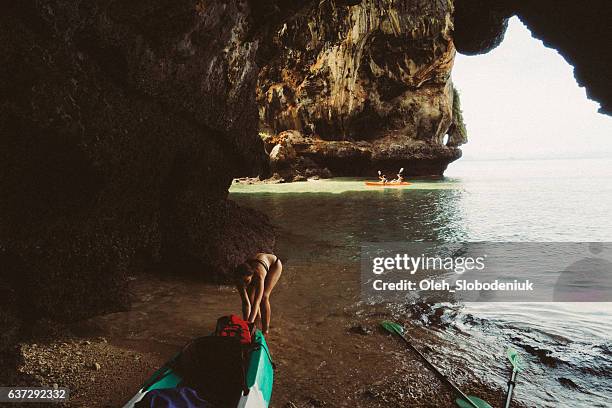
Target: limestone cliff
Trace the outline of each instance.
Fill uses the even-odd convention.
[[[335,175],[374,175],[377,169],[392,170],[404,167],[407,174],[442,174],[448,163],[461,156],[458,146],[465,142],[465,132],[459,140],[455,135],[448,144],[444,140],[453,121],[453,90],[450,76],[455,50],[452,38],[453,26],[453,5],[451,1],[417,1],[363,0],[350,5],[337,1],[316,2],[305,11],[282,21],[273,37],[273,56],[259,74],[258,99],[261,131],[271,136],[266,139],[269,151],[279,144],[271,158],[274,170],[290,176],[318,173],[317,169],[328,169]],[[289,150],[284,154],[278,154],[279,149]]]

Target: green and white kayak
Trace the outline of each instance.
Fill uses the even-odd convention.
[[[237,408],[268,408],[270,401],[272,392],[274,375],[272,362],[269,350],[263,334],[258,330],[256,330],[253,339],[253,344],[247,358],[248,361],[244,378],[248,392],[242,391],[240,396],[236,395],[237,403]],[[124,408],[134,408],[137,403],[144,398],[148,391],[179,387],[184,382],[182,378],[173,367],[175,361],[180,358],[180,353],[159,369],[145,382],[141,388],[124,406]]]
[[[248,366],[246,374],[246,385],[249,391],[247,395],[242,395],[238,404],[238,408],[259,408],[268,407],[270,402],[273,385],[274,374],[272,362],[269,350],[263,334],[260,330],[255,331],[254,343],[258,346],[250,353]]]

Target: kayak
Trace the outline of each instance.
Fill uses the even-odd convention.
[[[366,187],[367,186],[374,186],[391,187],[395,187],[411,185],[413,183],[407,182],[402,182],[398,183],[388,182],[385,183],[381,182],[365,182]]]
[[[234,395],[229,395],[227,400],[232,400],[231,406],[239,408],[268,408],[271,396],[273,384],[273,367],[268,347],[264,336],[261,331],[256,330],[246,358],[246,367],[244,372],[242,366],[238,369],[244,377],[243,387],[239,386]],[[186,382],[175,368],[182,359],[195,353],[186,353],[187,345],[183,350],[166,363],[151,376],[131,399],[122,408],[134,408],[138,402],[142,400],[149,391],[182,387]],[[216,355],[217,359],[227,365],[231,364],[231,355],[228,359],[224,354],[228,353],[228,347],[221,346],[216,350],[206,350],[207,354]],[[190,342],[197,344],[221,344],[228,339],[214,336],[207,336]],[[213,381],[223,377],[224,373],[216,374],[213,369],[208,372],[201,372],[203,378],[209,378]],[[210,388],[214,391],[227,388],[218,384],[210,384]],[[242,361],[242,356],[236,357]]]
[[[268,407],[270,401],[273,385],[273,378],[274,372],[269,350],[262,331],[256,330],[254,342],[257,345],[251,353],[246,374],[246,385],[249,391],[247,395],[242,395],[237,408],[247,408]]]

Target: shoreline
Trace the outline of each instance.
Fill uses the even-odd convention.
[[[462,188],[459,180],[451,177],[431,178],[418,178],[408,179],[410,185],[371,186],[365,184],[367,178],[354,177],[350,178],[346,177],[335,177],[327,179],[310,179],[306,181],[280,183],[263,181],[250,183],[246,182],[233,182],[229,190],[229,198],[232,199],[232,195],[266,193],[276,194],[299,193],[309,193],[313,194],[322,193],[340,194],[350,192],[372,192],[398,194],[405,191],[416,190],[424,190],[455,189]]]

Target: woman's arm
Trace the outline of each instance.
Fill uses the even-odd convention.
[[[257,284],[255,291],[255,295],[253,303],[248,320],[249,323],[254,323],[257,317],[264,292],[264,279],[259,278]]]
[[[237,285],[237,288],[239,292],[241,298],[243,319],[245,319],[245,320],[250,316],[251,312],[251,306],[246,287],[243,285]]]

